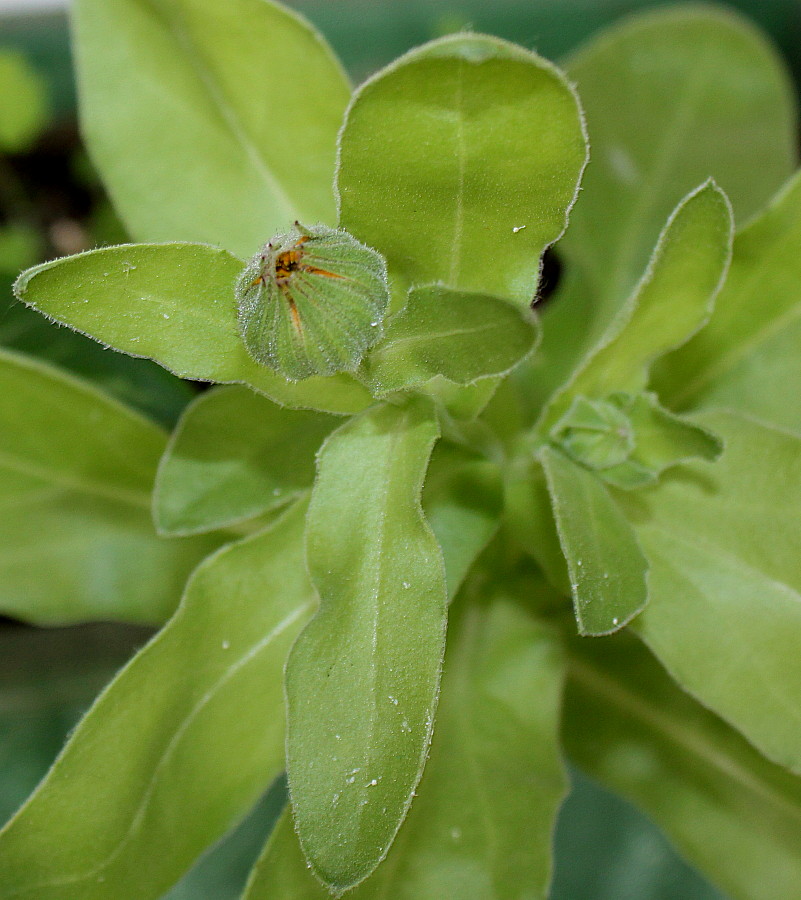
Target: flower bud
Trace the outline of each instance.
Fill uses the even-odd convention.
[[[307,228],[296,222],[290,232],[275,236],[247,266],[236,285],[239,327],[247,350],[254,359],[292,381],[356,369],[366,353],[381,337],[383,319],[389,300],[386,263],[379,253],[362,244],[346,231],[317,225]]]

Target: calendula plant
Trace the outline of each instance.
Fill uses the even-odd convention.
[[[119,212],[136,241],[42,264],[20,275],[15,293],[25,304],[113,349],[154,360],[180,377],[216,383],[187,407],[172,435],[88,383],[12,351],[0,357],[3,612],[40,625],[103,620],[165,625],[101,693],[41,785],[0,835],[0,898],[31,900],[157,899],[286,771],[290,800],[246,886],[244,898],[508,898],[547,896],[553,825],[566,790],[565,757],[648,811],[689,859],[734,898],[797,898],[801,876],[801,186],[795,174],[796,115],[791,89],[777,55],[748,24],[718,7],[672,7],[625,21],[578,51],[561,70],[528,50],[482,34],[456,33],[411,51],[352,92],[333,54],[305,20],[266,0],[75,0],[74,23],[84,134]],[[539,317],[533,310],[545,250],[556,242],[562,279]]]

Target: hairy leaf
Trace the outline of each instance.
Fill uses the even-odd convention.
[[[187,404],[195,395],[192,385],[179,379],[150,360],[138,359],[118,353],[108,353],[105,348],[84,335],[50,322],[38,312],[13,299],[9,290],[9,307],[4,309],[0,303],[0,344],[11,349],[35,356],[92,382],[127,405],[136,408],[166,427],[172,427]]]
[[[373,407],[332,434],[323,446],[309,513],[307,534],[309,571],[321,598],[320,610],[294,646],[287,665],[288,734],[287,757],[290,791],[304,850],[317,875],[333,889],[342,891],[365,879],[385,855],[407,811],[426,757],[432,729],[444,643],[446,589],[441,552],[420,508],[420,494],[431,448],[439,433],[431,404],[418,398],[402,406],[382,405]]]
[[[560,71],[539,56],[493,37],[464,33],[443,38],[408,53],[364,84],[354,96],[341,133],[337,179],[341,225],[385,255],[391,271],[410,285],[440,282],[451,288],[489,294],[528,304],[536,291],[542,251],[562,235],[588,153],[578,99]]]
[[[443,441],[434,448],[426,478],[422,500],[424,511],[442,551],[449,599],[453,599],[472,565],[498,529],[503,506],[501,474],[497,465],[484,457]]]
[[[480,379],[506,373],[533,349],[539,334],[533,316],[509,303],[486,295],[455,291],[436,285],[410,291],[406,306],[387,322],[384,339],[367,358],[365,372],[367,380],[375,392],[384,394],[423,383],[438,375],[461,385],[471,384]]]
[[[362,408],[370,399],[366,391],[347,375],[310,379],[294,385],[252,360],[244,347],[237,324],[234,284],[245,264],[226,251],[199,244],[124,245],[95,250],[43,264],[25,272],[16,282],[15,292],[21,300],[51,318],[87,334],[106,345],[129,354],[151,358],[181,377],[209,381],[246,383],[283,405],[347,412]]]
[[[664,228],[642,279],[605,334],[549,406],[544,416],[544,426],[548,427],[567,409],[573,397],[581,395],[591,398],[602,398],[615,391],[639,392],[645,387],[651,365],[658,358],[688,340],[709,319],[715,298],[725,278],[731,254],[733,223],[728,199],[711,181],[690,193],[673,212]]]
[[[557,738],[563,666],[560,648],[550,630],[500,590],[487,601],[483,582],[457,604],[449,633],[437,727],[426,769],[413,805],[386,860],[369,879],[349,894],[355,900],[437,900],[460,897],[483,900],[522,896],[545,898],[550,878],[550,840],[557,810],[566,788]],[[329,895],[308,870],[287,812],[253,874],[245,900],[324,900]]]
[[[597,323],[593,333],[599,337],[614,310],[634,286],[667,215],[687,192],[711,175],[731,199],[739,223],[756,213],[792,172],[796,163],[796,116],[792,89],[779,55],[749,23],[728,10],[689,6],[662,9],[633,16],[595,37],[569,60],[567,68],[585,105],[594,159],[560,251],[585,274],[594,302],[589,314]]]
[[[731,199],[739,226],[759,210],[797,166],[795,92],[778,53],[748,21],[722,6],[685,4],[634,14],[593,38],[567,62],[568,75],[575,80],[586,111],[593,156],[567,233],[558,248],[567,270],[563,288],[543,312],[543,341],[538,372],[546,396],[562,383],[582,357],[601,338],[645,267],[664,221],[683,196],[711,175]]]

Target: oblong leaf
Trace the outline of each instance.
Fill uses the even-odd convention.
[[[286,503],[302,491],[311,487],[315,470],[315,455],[323,439],[340,422],[337,418],[316,412],[284,409],[246,388],[233,385],[213,389],[201,395],[187,408],[169,442],[159,464],[153,499],[154,520],[160,533],[178,535],[209,531],[253,518]]]
[[[304,18],[271,0],[142,0],[78,0],[73,17],[83,133],[96,164],[131,235],[142,241],[188,240],[215,243],[247,258],[271,235],[296,220],[331,222],[334,216],[332,185],[336,136],[349,96],[348,80],[328,47]]]
[[[738,729],[770,759],[801,773],[801,658],[797,651],[797,636],[801,628],[801,559],[798,552],[798,511],[801,506],[801,441],[797,436],[760,425],[734,413],[717,412],[696,419],[725,439],[724,455],[715,463],[694,462],[668,472],[657,487],[619,496],[649,560],[649,604],[636,626],[645,640],[679,684]]]
[[[639,546],[633,530],[604,485],[595,474],[576,464],[558,451],[543,446],[540,457],[545,473],[561,547],[567,563],[579,633],[596,635],[607,634],[621,628],[643,608],[648,600],[647,575],[648,563]]]
[[[492,296],[454,291],[439,285],[410,290],[406,306],[387,322],[384,339],[367,358],[363,373],[375,393],[384,394],[422,383],[440,375],[461,386],[471,384],[480,379],[506,373],[534,348],[538,335],[536,322],[530,313]]]
[[[197,856],[242,816],[284,766],[283,664],[289,648],[317,602],[304,567],[304,502],[268,530],[219,551],[194,573],[179,611],[164,630],[129,663],[90,710],[39,789],[0,835],[0,897],[63,900],[67,895],[92,900],[154,900],[179,878]]]
[[[279,403],[290,406],[310,407],[339,412],[352,412],[365,406],[370,395],[348,375],[309,379],[302,384],[293,384],[251,359],[244,346],[237,325],[234,285],[245,264],[226,251],[203,244],[167,244],[125,245],[99,249],[43,264],[24,272],[14,286],[19,299],[57,321],[91,336],[104,344],[131,355],[149,357],[181,377],[206,381],[246,383]]]
[[[291,796],[303,849],[318,876],[334,889],[343,890],[365,879],[384,857],[408,809],[426,757],[432,729],[444,643],[446,589],[441,552],[420,508],[420,494],[428,461],[438,430],[431,403],[417,398],[401,406],[377,405],[343,426],[324,443],[309,513],[307,536],[309,570],[321,597],[320,611],[295,644],[286,667],[288,714],[287,761]]]
[[[337,180],[341,225],[385,255],[391,271],[411,285],[441,282],[451,288],[490,294],[528,304],[536,290],[542,251],[562,234],[588,154],[578,99],[561,72],[552,64],[518,46],[484,35],[460,34],[440,39],[408,53],[364,84],[355,94],[340,135]]]
[[[725,195],[713,182],[708,182],[689,194],[672,213],[664,228],[642,279],[595,348],[586,357],[567,384],[556,396],[543,415],[543,427],[549,428],[568,407],[573,396],[601,398],[615,391],[640,392],[646,385],[650,367],[656,359],[688,340],[710,318],[715,298],[725,278],[731,255],[733,222],[730,205]]]
[[[722,406],[751,414],[775,424],[801,432],[801,391],[776,389],[777,385],[801,385],[801,355],[797,352],[801,337],[801,306],[797,289],[801,274],[801,256],[797,251],[801,243],[801,174],[789,181],[764,213],[735,237],[731,267],[725,284],[716,301],[715,310],[709,323],[685,346],[661,360],[654,372],[654,386],[668,403],[682,409],[703,406]]]
[[[486,601],[481,589],[457,602],[449,633],[437,725],[428,762],[415,801],[386,860],[369,879],[349,894],[355,900],[439,900],[464,897],[474,900],[546,896],[551,873],[550,846],[555,817],[567,787],[557,740],[563,667],[561,648],[549,628],[538,622],[501,587]],[[330,895],[308,871],[288,812],[274,833],[251,878],[245,900],[323,900]]]
[[[602,643],[584,641],[572,643],[564,710],[564,739],[568,755],[583,769],[645,810],[664,830],[681,851],[730,896],[739,900],[773,900],[777,897],[793,897],[801,880],[801,780],[763,757],[742,736],[680,690],[639,642],[622,635]]]
[[[173,613],[188,573],[205,554],[220,543],[219,536],[180,542],[158,538],[149,516],[150,496],[158,462],[166,443],[166,435],[154,424],[88,384],[33,359],[0,350],[0,503],[4,511],[0,523],[0,607],[3,613],[40,624],[66,624],[95,619],[157,624]]]

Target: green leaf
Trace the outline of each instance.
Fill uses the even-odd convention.
[[[192,385],[177,378],[153,362],[117,353],[108,353],[106,349],[84,335],[49,322],[43,315],[15,300],[11,300],[8,308],[0,312],[0,343],[8,348],[38,357],[89,380],[127,405],[135,407],[166,427],[173,427],[186,404],[196,395]]]
[[[0,51],[0,108],[2,112],[0,119],[0,153],[19,153],[25,151],[43,131],[49,116],[49,106],[45,80],[28,61],[25,55],[14,49],[3,47]]]
[[[269,0],[88,0],[78,0],[73,18],[83,130],[94,160],[131,235],[142,241],[188,240],[216,244],[249,258],[269,236],[297,220],[331,222],[335,214],[332,192],[336,135],[350,94],[345,75],[327,45],[303,17]]]
[[[445,661],[441,699],[430,757],[414,803],[387,858],[374,874],[349,895],[354,900],[439,900],[464,897],[479,900],[524,896],[545,898],[551,871],[550,846],[555,817],[566,787],[558,743],[563,667],[561,649],[550,630],[536,621],[524,607],[501,593],[482,603],[483,585],[456,604]],[[288,813],[274,834],[252,876],[245,900],[325,900],[329,895],[308,871]]]
[[[632,528],[603,484],[596,476],[549,447],[542,447],[540,457],[545,473],[562,550],[567,561],[576,616],[580,633],[587,635],[607,634],[621,628],[644,607],[648,599],[646,580],[648,565]]]
[[[391,271],[411,286],[441,282],[451,288],[507,298],[528,305],[536,290],[542,251],[561,236],[586,161],[587,149],[580,108],[575,93],[560,71],[537,55],[493,37],[463,33],[438,40],[408,53],[364,84],[355,94],[340,135],[337,180],[341,225],[385,255]]]
[[[801,780],[764,758],[739,734],[680,690],[648,652],[636,641],[623,635],[602,642],[574,641],[571,646],[570,677],[565,698],[563,734],[567,752],[584,770],[643,808],[663,828],[679,849],[732,897],[741,900],[768,900],[795,895],[801,876]]]
[[[796,176],[785,186],[763,215],[736,236],[731,266],[725,286],[718,297],[711,321],[686,345],[660,361],[654,372],[654,385],[667,402],[678,408],[717,405],[746,412],[783,427],[801,431],[801,391],[777,389],[777,385],[801,385],[801,355],[797,352],[801,337],[801,303],[797,292],[801,275],[801,255],[797,252],[801,241],[801,176]]]
[[[228,252],[201,244],[177,244],[125,245],[95,250],[47,263],[26,271],[18,280],[14,288],[19,299],[53,319],[89,335],[104,344],[131,355],[153,359],[180,377],[207,381],[246,383],[283,405],[320,408],[334,412],[353,412],[369,402],[369,394],[348,375],[309,379],[301,384],[292,384],[250,358],[239,334],[233,286],[245,264]]]
[[[724,437],[725,451],[717,463],[695,462],[671,471],[653,488],[619,496],[649,560],[649,605],[636,625],[649,646],[679,683],[705,705],[731,723],[772,760],[801,773],[801,743],[799,727],[801,704],[801,663],[797,637],[801,628],[801,559],[798,552],[798,511],[801,506],[801,440],[796,436],[757,424],[737,414],[718,412],[695,419]]]
[[[711,314],[715,297],[725,277],[731,254],[733,224],[730,205],[725,195],[714,183],[708,182],[688,195],[672,213],[662,232],[649,264],[639,284],[597,345],[589,354],[568,383],[556,396],[543,415],[544,427],[549,427],[567,410],[573,397],[602,398],[615,391],[639,392],[646,386],[650,365],[661,356],[683,343],[702,326]]]
[[[439,375],[459,385],[469,385],[480,379],[506,373],[534,348],[539,333],[532,314],[505,301],[487,295],[453,291],[439,284],[410,291],[406,305],[387,322],[384,339],[367,358],[364,366],[366,379],[376,394],[384,394],[421,384]]]
[[[0,607],[3,613],[40,624],[65,624],[95,619],[157,624],[173,613],[188,573],[204,555],[219,544],[219,536],[185,541],[167,541],[156,536],[150,517],[150,493],[166,439],[161,429],[88,384],[21,355],[0,350],[0,506],[5,511],[0,521]]]
[[[431,457],[422,497],[423,509],[442,551],[449,599],[453,599],[473,563],[497,531],[503,506],[501,473],[497,465],[481,456],[443,441],[437,444]]]
[[[171,438],[160,463],[153,501],[154,520],[160,533],[178,535],[208,531],[254,518],[289,501],[312,485],[315,471],[315,455],[322,440],[338,423],[338,418],[315,412],[283,409],[260,395],[240,386],[226,386],[207,391],[188,407]]]
[[[570,60],[567,67],[585,106],[592,145],[592,162],[560,253],[585,276],[591,299],[586,330],[591,343],[600,336],[643,270],[663,222],[684,195],[711,175],[731,199],[739,224],[758,211],[797,165],[795,94],[778,53],[748,21],[725,9],[689,6],[657,10],[633,16],[594,38]],[[568,312],[578,322],[575,308]]]
[[[418,398],[402,406],[377,405],[331,434],[322,449],[308,518],[307,537],[309,571],[322,600],[319,612],[295,644],[287,665],[288,734],[287,759],[290,790],[303,849],[318,876],[335,890],[344,890],[365,879],[384,857],[408,809],[426,757],[431,736],[444,643],[446,589],[441,552],[419,505],[428,459],[439,432],[431,404]]]
[[[290,646],[317,603],[305,570],[303,537],[305,504],[300,503],[270,529],[225,548],[203,563],[191,579],[181,607],[166,628],[130,662],[90,710],[39,789],[0,835],[0,897],[63,900],[67,896],[90,900],[155,900],[182,875],[196,857],[240,819],[284,766],[283,664]]]

